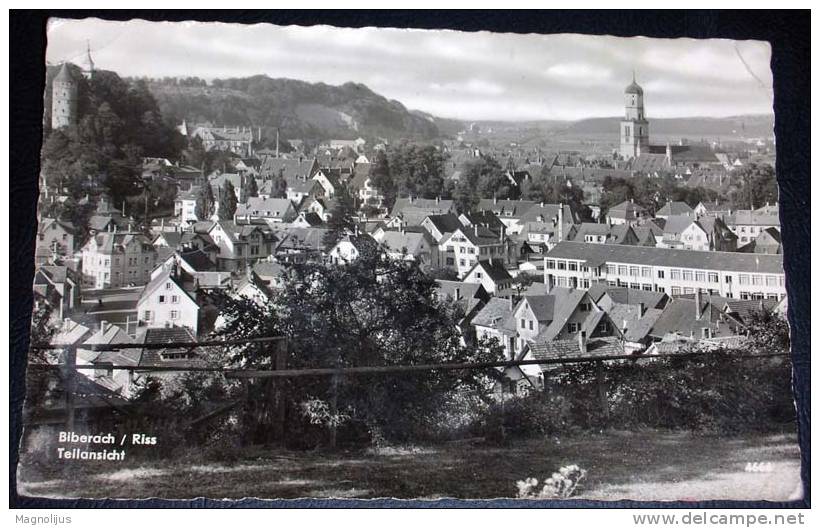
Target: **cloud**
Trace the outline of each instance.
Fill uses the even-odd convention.
[[[48,28],[47,60],[53,63],[79,60],[89,40],[97,67],[113,70],[124,76],[197,76],[208,79],[263,74],[338,85],[347,82],[362,83],[383,96],[402,102],[405,106],[445,117],[468,119],[570,119],[622,113],[623,88],[630,82],[633,69],[646,90],[647,114],[658,117],[695,115],[712,116],[772,112],[770,48],[766,42],[715,40],[628,38],[568,34],[528,35],[417,30],[389,28],[340,28],[329,26],[287,26],[208,23],[157,23],[144,21],[118,22],[87,19],[54,21]]]

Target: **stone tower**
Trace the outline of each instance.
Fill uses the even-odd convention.
[[[620,155],[625,159],[632,159],[643,153],[649,153],[649,125],[644,113],[643,90],[635,81],[635,76],[633,71],[633,79],[631,84],[625,88],[625,118],[621,121],[620,134]]]
[[[77,84],[67,64],[63,63],[62,67],[53,81],[52,92],[52,107],[51,111],[52,129],[57,129],[69,126],[75,123],[77,118],[77,110],[78,88]]]

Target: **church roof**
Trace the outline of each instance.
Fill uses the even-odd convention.
[[[636,83],[634,79],[633,80],[625,89],[625,93],[628,94],[636,94],[641,95],[643,94],[643,90],[641,86]]]

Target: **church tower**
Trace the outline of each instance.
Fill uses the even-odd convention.
[[[69,126],[76,122],[77,112],[78,86],[67,64],[63,63],[59,72],[52,82],[52,107],[51,111],[52,129],[57,129]]]
[[[94,75],[95,67],[94,63],[91,57],[90,47],[90,43],[87,42],[87,49],[86,54],[82,61],[80,65],[83,76],[87,79],[91,79]]]
[[[625,118],[621,121],[620,134],[620,155],[625,159],[632,159],[643,153],[649,153],[649,125],[644,113],[643,90],[635,81],[635,76],[633,71],[633,79],[631,84],[625,88]]]

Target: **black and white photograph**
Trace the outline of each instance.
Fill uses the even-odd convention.
[[[772,43],[761,40],[663,38],[373,27],[106,20],[90,17],[48,20],[39,173],[31,325],[15,487],[20,496],[55,499],[493,499],[630,501],[799,501],[804,498],[790,331],[775,126]]]

